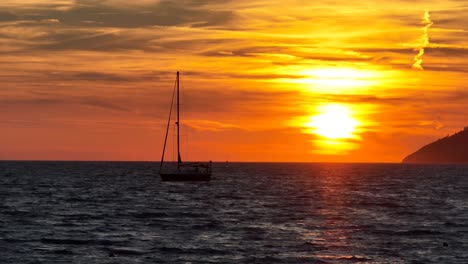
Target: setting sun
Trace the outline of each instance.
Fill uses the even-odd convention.
[[[331,104],[325,105],[319,108],[320,113],[317,115],[310,118],[310,122],[307,123],[306,126],[311,128],[313,133],[329,139],[342,139],[351,138],[355,137],[354,133],[359,123],[352,115],[351,110],[347,107],[343,105],[335,104]]]

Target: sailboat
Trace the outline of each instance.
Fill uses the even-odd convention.
[[[180,151],[180,110],[179,95],[180,85],[179,72],[177,72],[176,79],[176,86],[172,96],[171,107],[169,112],[169,116],[167,124],[163,150],[162,155],[159,172],[162,181],[210,181],[211,179],[212,165],[211,161],[203,163],[190,163],[182,162]],[[175,124],[177,133],[177,162],[175,167],[167,168],[169,166],[165,166],[164,158],[168,135],[171,122],[172,111],[174,103],[174,94],[176,98],[176,115],[177,115]]]

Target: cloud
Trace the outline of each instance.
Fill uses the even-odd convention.
[[[134,51],[157,52],[177,51],[177,49],[192,50],[200,49],[224,41],[210,38],[210,34],[203,36],[201,32],[191,38],[187,35],[189,27],[223,27],[229,25],[235,17],[235,12],[218,7],[212,8],[214,1],[144,1],[134,5],[127,5],[120,1],[77,1],[69,8],[54,8],[64,1],[51,2],[27,1],[26,7],[12,2],[3,3],[9,7],[8,11],[0,11],[0,53],[9,53],[25,54],[45,50],[56,52],[74,50],[109,52],[128,50]]]
[[[100,98],[95,96],[68,96],[50,95],[46,97],[44,96],[39,97],[24,99],[26,98],[16,98],[0,99],[0,105],[3,107],[12,106],[16,106],[21,105],[22,107],[26,107],[30,109],[32,107],[36,109],[43,107],[52,107],[61,108],[65,105],[83,105],[101,108],[109,110],[118,111],[130,111],[129,109],[120,105],[112,103],[104,98]]]
[[[209,120],[188,120],[184,122],[184,123],[190,127],[197,130],[221,131],[223,130],[234,129],[239,129],[241,128],[237,125],[215,121]]]
[[[74,6],[75,0],[2,0],[0,3],[0,7],[18,10],[39,10],[37,9],[46,10],[65,10],[70,8]]]
[[[125,76],[117,74],[108,73],[96,72],[63,72],[61,73],[60,74],[60,79],[69,81],[73,80],[78,81],[99,81],[97,82],[108,81],[115,82],[130,81],[133,79],[132,78]],[[54,75],[57,77],[57,74]]]
[[[130,111],[130,109],[121,105],[113,103],[108,100],[104,98],[100,98],[93,96],[88,96],[81,98],[77,98],[76,102],[79,104],[91,106],[110,110],[117,111],[121,111],[126,112]]]
[[[36,38],[37,42],[30,47],[34,50],[51,50],[55,51],[68,50],[84,50],[108,52],[123,50],[144,50],[148,51],[157,49],[151,46],[151,39],[147,36],[136,35],[128,34],[127,32],[111,31],[108,32],[84,30],[67,30],[62,32],[50,32],[46,35]]]
[[[7,11],[0,11],[0,22],[9,21],[14,21],[18,19],[18,17],[14,14],[11,13]]]
[[[452,47],[448,46],[450,47],[428,47],[424,50],[426,50],[426,54],[434,56],[449,57],[455,57],[464,58],[468,56],[468,47]]]
[[[99,4],[101,5],[116,6],[124,8],[131,8],[149,6],[159,3],[162,0],[140,0],[136,1],[120,0],[82,0],[77,2],[82,5],[95,5]]]
[[[167,71],[162,71],[126,72],[117,72],[113,73],[109,72],[85,71],[59,71],[57,72],[43,72],[45,80],[68,81],[78,82],[81,81],[86,81],[99,83],[108,82],[115,82],[119,83],[126,82],[135,82],[160,81],[166,78],[174,73]]]
[[[424,13],[423,19],[423,23],[424,25],[423,30],[423,34],[421,42],[419,47],[419,51],[417,55],[414,58],[415,63],[411,66],[416,69],[423,70],[422,63],[423,62],[422,57],[424,54],[424,50],[429,44],[429,30],[433,23],[430,18],[429,10]]]
[[[201,23],[207,26],[227,23],[232,17],[232,12],[228,11],[221,11],[197,8],[190,8],[174,2],[164,1],[152,6],[146,7],[143,9],[122,9],[101,5],[77,7],[61,13],[55,14],[64,24],[79,25],[84,21],[93,21],[97,25],[111,27],[134,27],[157,26],[167,26],[186,25],[194,23]]]
[[[58,1],[54,2],[32,1],[25,2],[25,6],[18,3],[16,5],[12,2],[3,3],[3,5],[9,8],[11,12],[4,12],[0,13],[0,21],[13,21],[17,20],[28,21],[39,21],[49,19],[57,19],[62,23],[68,25],[84,27],[102,27],[125,28],[147,27],[154,26],[179,26],[183,25],[187,26],[194,25],[198,27],[221,26],[227,24],[233,20],[235,16],[233,11],[219,8],[211,8],[208,4],[214,2],[208,1],[142,1],[131,4],[125,4],[125,1],[85,1],[81,0],[74,3],[69,1]],[[25,11],[25,7],[30,8]]]
[[[283,64],[288,65],[314,61],[315,63],[324,62],[368,62],[373,61],[377,58],[368,55],[350,50],[334,49],[330,49],[326,50],[317,48],[311,49],[299,49],[294,46],[247,46],[239,49],[220,49],[210,50],[200,53],[201,56],[227,58],[243,57],[248,58],[260,58],[264,60],[270,60],[272,64],[276,64],[280,65]],[[290,76],[283,78],[292,78]]]

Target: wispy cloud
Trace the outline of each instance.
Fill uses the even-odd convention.
[[[30,11],[47,10],[51,9],[54,10],[67,10],[75,5],[75,0],[4,0],[0,2],[0,7],[3,7],[18,10],[32,12]]]
[[[423,30],[423,34],[419,48],[419,50],[418,54],[414,57],[414,61],[415,61],[412,67],[420,70],[423,70],[422,63],[423,62],[422,57],[424,54],[424,50],[429,44],[429,30],[433,23],[430,19],[430,15],[428,10],[424,14],[423,21],[424,25]]]

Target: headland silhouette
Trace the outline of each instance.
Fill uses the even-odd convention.
[[[415,152],[409,155],[403,159],[402,163],[417,163],[440,164],[468,164],[468,127],[466,127],[462,130],[450,136],[444,137],[424,146]]]

